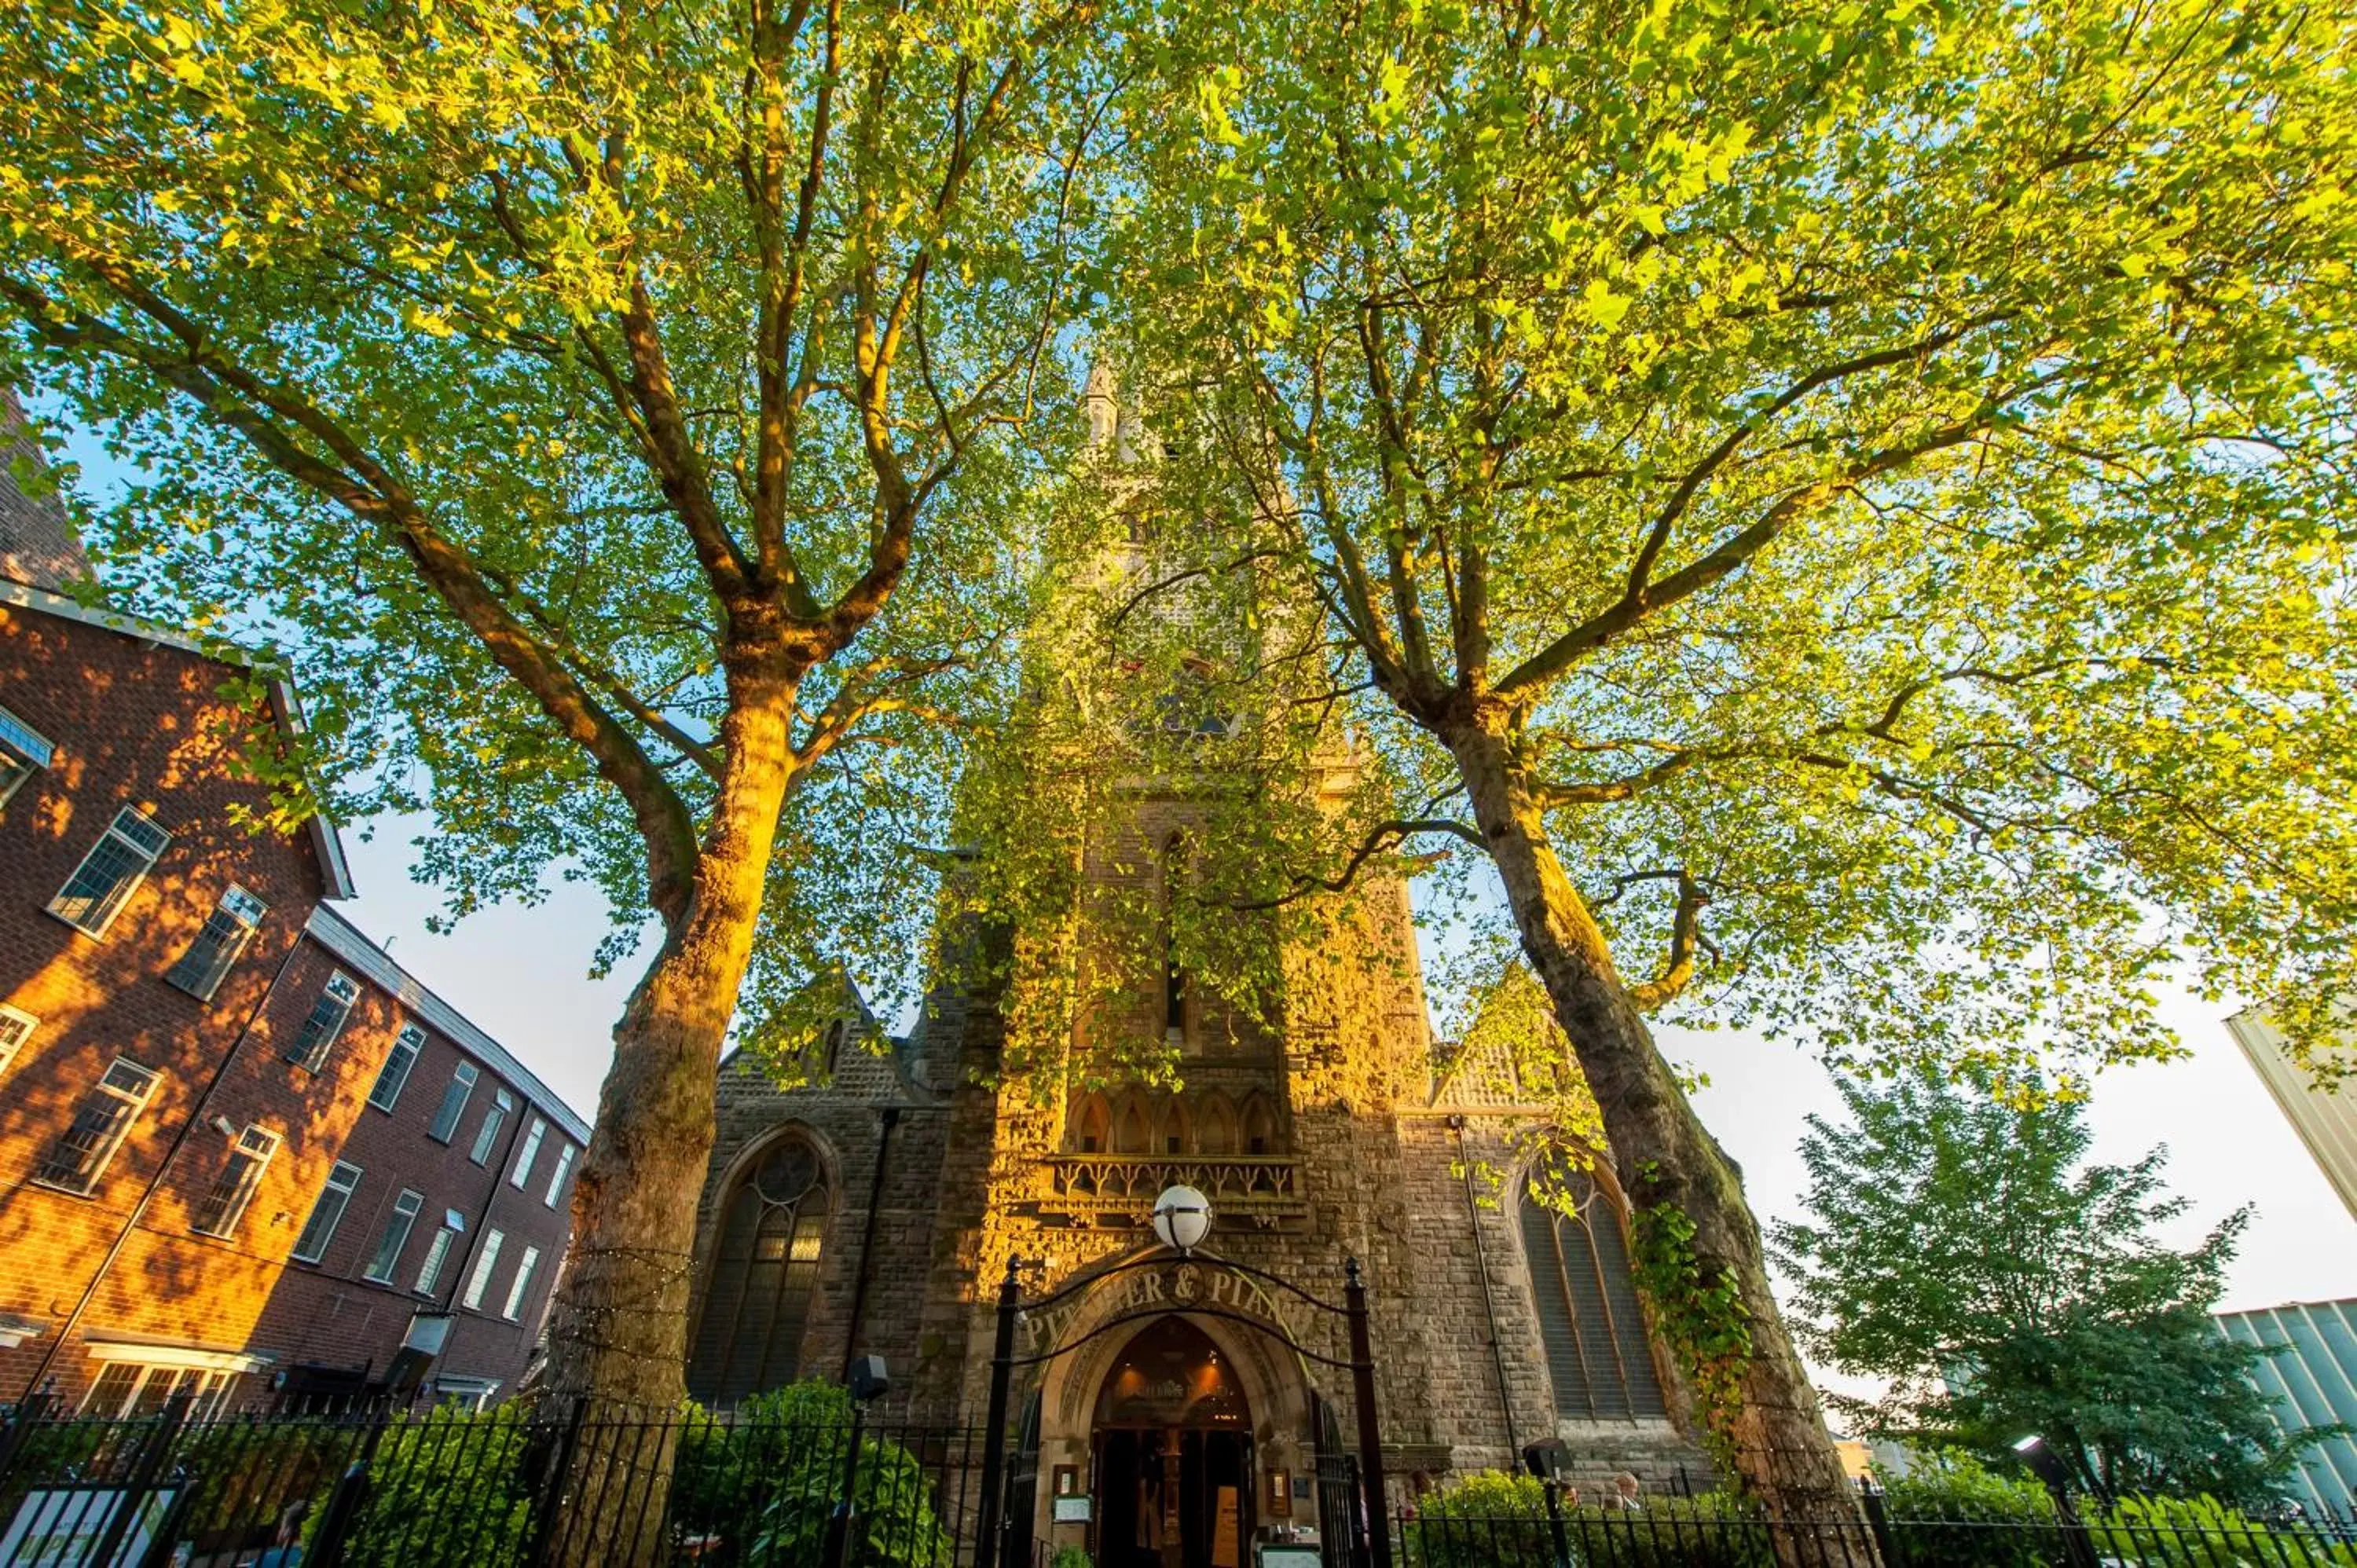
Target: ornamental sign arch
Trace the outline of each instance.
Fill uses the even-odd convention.
[[[1346,1259],[1343,1300],[1339,1305],[1267,1270],[1196,1251],[1209,1227],[1210,1209],[1200,1193],[1179,1187],[1161,1195],[1153,1219],[1162,1247],[1084,1273],[1044,1295],[1026,1300],[1020,1281],[1025,1260],[1010,1258],[997,1303],[974,1568],[999,1568],[1002,1536],[1010,1526],[1006,1444],[1011,1387],[1017,1369],[1045,1368],[1109,1336],[1135,1334],[1150,1322],[1178,1315],[1231,1325],[1289,1351],[1306,1374],[1311,1363],[1351,1374],[1358,1438],[1356,1520],[1347,1520],[1361,1568],[1392,1568],[1391,1541],[1383,1522],[1384,1485],[1367,1292],[1357,1258]],[[1347,1326],[1349,1359],[1338,1359],[1304,1342],[1292,1322],[1304,1309],[1342,1319]]]

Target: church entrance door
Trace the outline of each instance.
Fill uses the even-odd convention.
[[[1214,1343],[1197,1326],[1176,1316],[1157,1318],[1137,1333],[1109,1369],[1097,1402],[1092,1439],[1091,1471],[1097,1568],[1247,1568],[1255,1503],[1250,1413],[1243,1391]]]

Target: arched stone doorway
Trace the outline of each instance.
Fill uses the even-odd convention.
[[[1083,1271],[1077,1295],[1022,1317],[1016,1352],[1039,1372],[1028,1397],[1034,1402],[1037,1455],[1017,1455],[1017,1470],[1036,1462],[1036,1482],[1014,1499],[1017,1519],[1004,1562],[1012,1568],[1061,1547],[1086,1547],[1102,1568],[1136,1568],[1136,1530],[1106,1520],[1108,1481],[1099,1416],[1109,1418],[1105,1430],[1147,1430],[1159,1416],[1122,1422],[1120,1406],[1104,1403],[1146,1334],[1167,1323],[1189,1330],[1194,1352],[1208,1365],[1212,1355],[1235,1400],[1205,1407],[1239,1416],[1191,1429],[1234,1432],[1246,1471],[1236,1498],[1239,1568],[1249,1568],[1252,1529],[1256,1525],[1316,1526],[1316,1376],[1308,1361],[1287,1346],[1318,1341],[1298,1302],[1215,1256],[1155,1257],[1151,1244]],[[1139,1455],[1117,1446],[1110,1457],[1134,1501]],[[1060,1485],[1075,1506],[1066,1513],[1057,1509]],[[1162,1568],[1157,1551],[1149,1568]]]
[[[1237,1369],[1202,1329],[1175,1314],[1152,1320],[1130,1337],[1103,1376],[1092,1414],[1090,1460],[1098,1568],[1246,1568],[1255,1514],[1254,1435],[1251,1410]]]

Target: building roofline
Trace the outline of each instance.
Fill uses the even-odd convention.
[[[88,607],[66,596],[11,579],[0,578],[0,602],[109,631],[145,642],[168,646],[219,661],[259,671],[264,668],[250,650],[227,641],[207,642],[165,624],[125,613]],[[315,812],[305,823],[319,861],[328,898],[351,899],[357,892],[337,824],[323,812]],[[273,676],[269,683],[274,708],[280,724],[299,740],[307,731],[299,702],[292,684],[283,676]]]
[[[549,1116],[576,1144],[587,1145],[591,1125],[502,1046],[414,976],[341,914],[325,906],[315,907],[305,931],[328,950],[359,969],[368,980],[388,992],[430,1026],[488,1066],[523,1093],[536,1109]]]

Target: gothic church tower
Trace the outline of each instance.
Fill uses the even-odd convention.
[[[1395,874],[1372,874],[1275,923],[1266,983],[1247,999],[1199,981],[1178,950],[1097,965],[1103,908],[1127,909],[1134,940],[1157,907],[1218,877],[1214,856],[1254,851],[1208,830],[1229,725],[1182,692],[1168,708],[1174,728],[1203,735],[1202,763],[1127,777],[1077,846],[1072,930],[1099,988],[1054,1051],[1016,1049],[1005,983],[943,973],[908,1035],[895,1038],[848,993],[805,1087],[782,1089],[744,1055],[723,1065],[720,1124],[700,1231],[689,1391],[709,1404],[733,1403],[800,1377],[838,1377],[853,1354],[884,1354],[914,1417],[978,1423],[989,1378],[996,1296],[1011,1260],[1033,1298],[1157,1248],[1146,1219],[1158,1192],[1183,1184],[1210,1197],[1212,1235],[1186,1264],[1110,1274],[1024,1323],[1017,1391],[1028,1491],[1010,1507],[1016,1545],[1082,1546],[1102,1568],[1243,1568],[1256,1528],[1320,1525],[1320,1466],[1330,1472],[1354,1421],[1341,1324],[1260,1282],[1274,1274],[1335,1303],[1352,1259],[1372,1290],[1378,1410],[1395,1506],[1422,1487],[1480,1469],[1511,1467],[1521,1445],[1559,1436],[1598,1474],[1704,1467],[1667,1419],[1674,1391],[1630,1287],[1624,1218],[1615,1195],[1587,1179],[1576,1216],[1528,1202],[1512,1129],[1547,1112],[1545,1096],[1522,1092],[1512,1064],[1435,1048],[1406,887]],[[1118,481],[1109,493],[1126,521],[1089,572],[1115,585],[1168,577],[1175,552]],[[1085,406],[1093,456],[1117,472],[1150,464],[1149,439],[1099,370]],[[1347,790],[1352,759],[1340,740],[1304,776],[1310,789]],[[1039,933],[994,930],[969,939],[1007,955]],[[1294,629],[1274,613],[1258,618],[1262,645]],[[1054,755],[1040,758],[1042,793],[1056,787]]]

